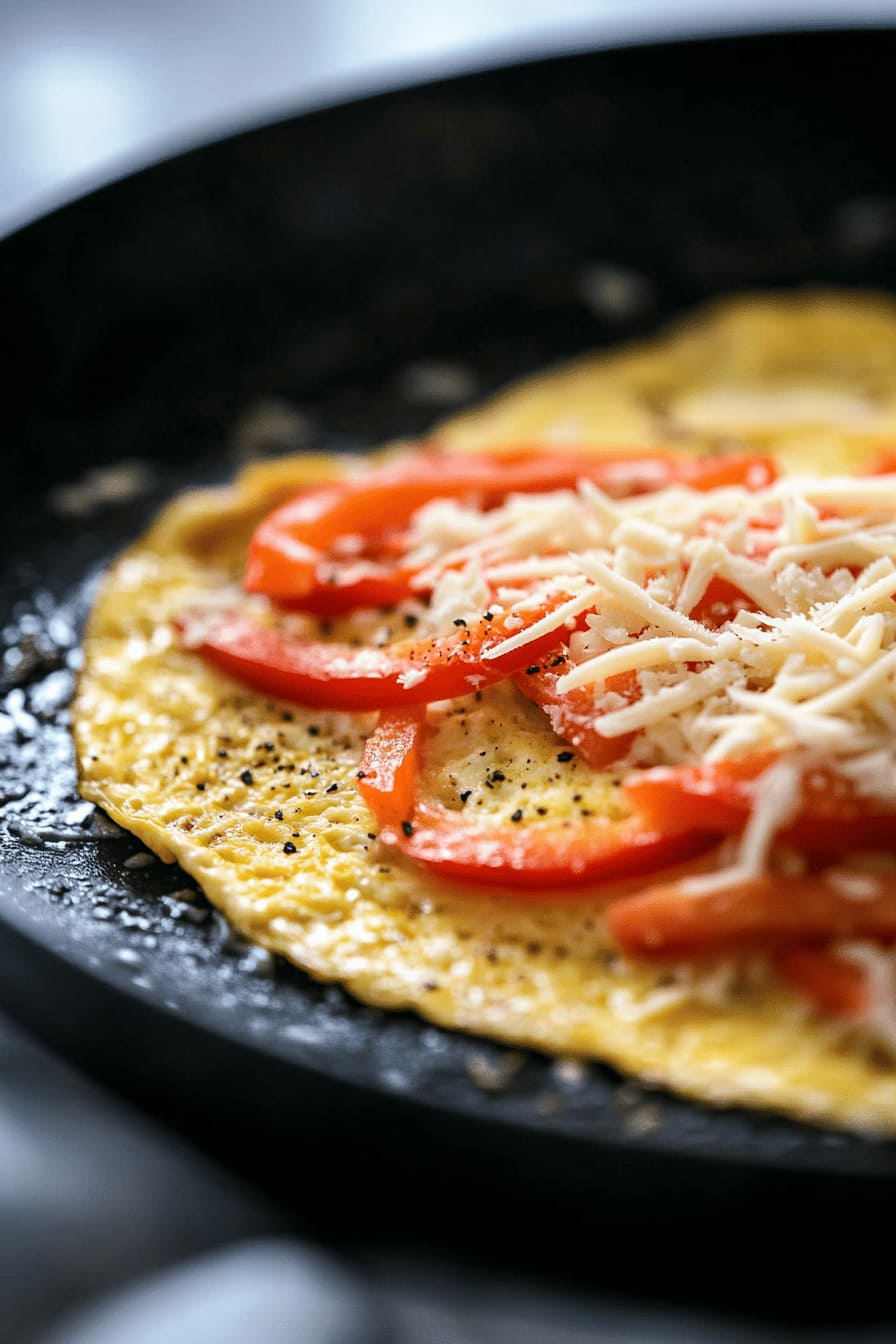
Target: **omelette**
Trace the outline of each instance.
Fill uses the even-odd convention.
[[[398,443],[369,459],[304,456],[252,463],[228,487],[193,491],[173,501],[105,576],[87,625],[73,724],[81,792],[168,862],[178,862],[241,934],[378,1008],[409,1009],[442,1026],[556,1054],[598,1060],[706,1103],[766,1107],[820,1124],[896,1133],[896,1038],[891,820],[896,713],[888,699],[896,484],[891,465],[866,476],[896,441],[896,303],[880,295],[812,293],[741,298],[711,306],[654,339],[536,376],[434,430],[425,445]],[[342,483],[375,481],[395,502],[427,463],[446,485],[363,548],[364,520],[344,521],[313,601],[292,602],[290,585],[310,550],[265,521],[285,517],[314,531],[313,508],[343,508]],[[803,781],[819,795],[815,813],[794,803]],[[831,859],[832,829],[860,837]],[[360,689],[341,700],[340,658]],[[717,594],[713,618],[695,618],[707,590]],[[732,912],[745,891],[751,900],[734,932]],[[369,689],[388,679],[389,703]]]

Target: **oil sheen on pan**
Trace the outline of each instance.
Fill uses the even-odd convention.
[[[177,498],[106,575],[88,625],[73,723],[82,792],[166,860],[178,862],[243,934],[366,1002],[502,1041],[597,1060],[704,1101],[766,1107],[818,1123],[896,1133],[896,994],[890,945],[896,935],[896,870],[889,822],[896,803],[896,564],[896,478],[885,457],[896,442],[896,305],[881,296],[816,293],[739,299],[713,306],[656,339],[537,376],[435,430],[426,445],[395,444],[372,460],[296,457],[249,466],[230,486]],[[393,484],[429,461],[451,479],[501,457],[507,485],[436,495],[392,528],[379,526],[376,556],[349,529],[329,554],[339,603],[270,601],[271,567],[245,592],[247,553],[260,522],[298,493],[381,470]],[[372,678],[396,650],[411,650],[411,663],[391,675],[389,704],[340,700],[338,664],[301,691],[249,661],[222,657],[247,626],[286,652],[339,644],[353,668],[366,658]],[[392,600],[356,609],[344,594],[349,575],[402,577]],[[571,459],[572,479],[552,489],[513,491],[514,474]],[[476,639],[484,640],[461,685],[438,681],[438,701],[419,688]],[[583,482],[574,466],[582,456],[614,467]],[[664,479],[641,479],[655,460]]]

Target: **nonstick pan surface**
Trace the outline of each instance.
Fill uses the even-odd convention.
[[[141,847],[77,800],[67,725],[79,630],[97,573],[176,489],[225,478],[254,452],[361,449],[394,434],[419,431],[445,410],[576,352],[638,335],[716,293],[817,283],[896,286],[896,197],[890,92],[896,34],[859,32],[745,38],[604,52],[498,70],[340,106],[228,139],[136,174],[39,221],[0,245],[0,282],[10,343],[4,376],[5,522],[1,544],[4,700],[0,739],[0,997],[7,1008],[82,1064],[292,1193],[319,1200],[335,1147],[341,1173],[377,1192],[378,1217],[443,1200],[472,1180],[494,1208],[563,1206],[584,1226],[611,1208],[656,1221],[748,1207],[786,1191],[787,1218],[845,1201],[886,1202],[896,1189],[896,1148],[745,1111],[712,1109],[637,1087],[595,1064],[584,1074],[428,1026],[413,1016],[379,1014],[238,942],[179,870],[143,860]]]

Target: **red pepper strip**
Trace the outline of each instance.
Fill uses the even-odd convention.
[[[756,753],[736,761],[692,767],[672,768],[661,767],[630,776],[624,787],[629,804],[645,819],[645,823],[665,831],[680,829],[710,830],[718,834],[738,833],[744,827],[755,804],[754,781],[774,762],[772,753]],[[802,805],[797,819],[779,832],[779,837],[812,854],[835,855],[871,849],[896,850],[896,812],[858,794],[852,781],[826,767],[814,767],[803,780]]]
[[[863,475],[880,475],[896,473],[896,449],[885,449],[868,464],[856,474]]]
[[[705,490],[721,484],[742,483],[757,488],[773,481],[776,469],[770,459],[753,457],[700,459],[658,453],[615,457],[568,450],[547,452],[542,445],[511,454],[482,456],[424,453],[407,463],[389,465],[337,483],[305,491],[278,508],[259,524],[250,544],[245,579],[245,589],[320,614],[336,615],[361,606],[387,605],[421,593],[411,585],[416,570],[407,566],[370,563],[364,551],[371,540],[407,522],[418,509],[435,498],[457,499],[474,494],[486,509],[512,493],[543,492],[572,487],[584,476],[614,493],[641,493],[676,482]],[[353,542],[349,556],[333,553],[339,543]]]
[[[739,589],[729,581],[715,577],[709,583],[703,596],[689,614],[692,619],[700,622],[712,629],[717,629],[726,621],[735,619],[741,612],[756,610],[755,604]]]
[[[600,736],[595,727],[596,709],[593,688],[581,687],[561,694],[557,689],[557,681],[570,670],[571,666],[564,650],[556,649],[539,663],[532,663],[514,678],[516,685],[526,697],[543,709],[555,733],[569,744],[586,764],[596,769],[605,769],[627,752],[635,733],[613,738]],[[624,696],[630,702],[639,698],[641,694],[635,673],[626,673],[609,679],[604,688]]]
[[[675,454],[655,457],[666,471],[665,479],[660,479],[661,472],[655,472],[653,480],[648,481],[647,464],[651,459],[632,457],[627,461],[639,465],[641,476],[625,470],[626,458],[605,458],[607,468],[602,477],[591,477],[608,493],[622,496],[642,493],[676,484],[704,492],[728,486],[742,486],[748,489],[758,491],[774,483],[779,474],[777,465],[772,458],[754,455],[720,456],[698,458]]]
[[[202,615],[203,637],[195,649],[209,662],[248,685],[267,694],[306,705],[359,712],[458,697],[498,682],[557,643],[557,630],[537,638],[524,647],[486,660],[482,653],[508,637],[504,625],[510,611],[447,637],[405,641],[379,649],[298,638],[239,614],[225,615],[213,623]],[[513,614],[533,623],[569,598],[562,592],[529,611],[515,607]],[[181,633],[189,621],[180,621]]]
[[[799,947],[780,951],[775,958],[775,965],[782,977],[820,1009],[839,1016],[860,1016],[870,1008],[871,990],[865,968],[829,950]]]
[[[380,737],[373,748],[366,747],[358,773],[359,789],[381,827],[398,828],[414,811],[417,777],[419,773],[422,741],[422,727],[425,721],[425,706],[419,708],[384,712],[374,733]]]
[[[623,897],[609,907],[606,919],[625,956],[653,960],[672,960],[747,948],[772,948],[791,944],[824,943],[839,937],[896,938],[896,876],[881,874],[875,876],[879,894],[858,901],[827,884],[820,875],[786,878],[767,876],[742,881],[738,885],[707,892],[689,892],[687,883],[658,884],[636,895]]]
[[[422,711],[384,713],[365,746],[358,777],[360,791],[380,827],[380,838],[413,860],[449,878],[484,885],[511,886],[520,889],[569,888],[664,868],[710,844],[705,837],[690,835],[665,836],[646,829],[637,817],[619,821],[588,821],[566,826],[548,824],[489,826],[470,820],[466,814],[418,800],[416,791],[425,721]]]

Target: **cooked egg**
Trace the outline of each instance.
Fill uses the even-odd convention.
[[[214,670],[175,638],[171,621],[198,602],[243,601],[238,588],[249,537],[260,518],[303,483],[332,479],[343,468],[333,458],[303,457],[253,465],[228,488],[196,492],[175,501],[107,574],[89,622],[73,723],[82,792],[167,861],[178,861],[240,932],[321,979],[341,982],[361,1000],[387,1008],[409,1008],[439,1024],[562,1055],[599,1059],[704,1101],[769,1107],[818,1122],[896,1132],[896,1064],[816,1014],[778,980],[762,956],[670,969],[625,964],[604,927],[601,893],[478,891],[440,880],[383,846],[355,784],[370,717],[319,712],[263,697]],[[596,447],[660,442],[685,452],[759,450],[777,455],[786,470],[851,471],[896,437],[896,305],[879,297],[810,295],[737,300],[699,315],[668,335],[531,380],[441,428],[439,438],[454,451],[525,442],[587,441]],[[497,824],[618,814],[623,807],[615,777],[567,759],[542,714],[506,685],[433,711],[423,788],[431,798]]]

